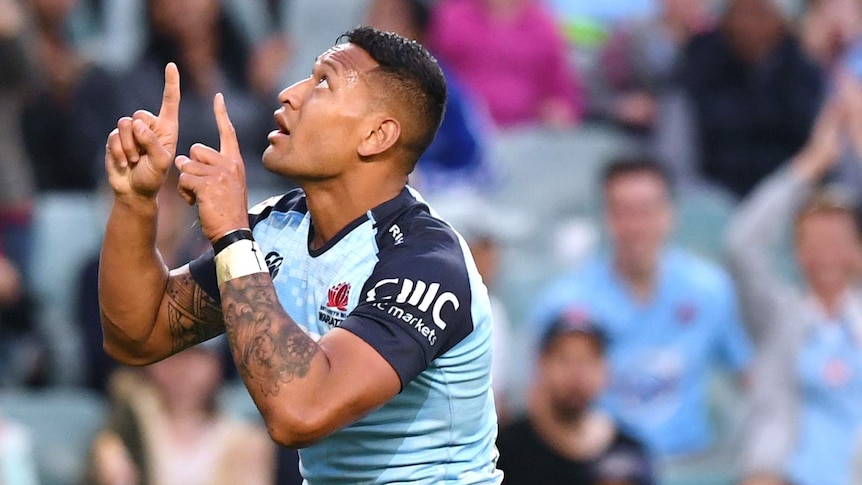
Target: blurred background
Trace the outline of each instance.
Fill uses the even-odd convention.
[[[562,317],[601,329],[603,384],[588,392],[583,406],[605,415],[648,461],[648,472],[564,483],[655,483],[665,485],[862,484],[862,264],[856,206],[862,185],[862,0],[20,0],[0,0],[0,484],[122,484],[299,483],[295,452],[274,447],[235,372],[226,345],[220,339],[142,370],[117,366],[102,352],[97,295],[98,250],[111,198],[103,172],[104,142],[119,118],[140,109],[159,110],[165,62],[178,62],[183,88],[178,153],[187,153],[191,143],[217,144],[211,96],[224,92],[247,166],[251,205],[294,186],[265,171],[260,163],[279,90],[309,76],[313,60],[353,26],[365,23],[417,39],[440,61],[450,86],[446,117],[434,143],[420,162],[410,182],[467,240],[489,289],[496,314],[494,385],[502,436],[523,423],[560,419],[542,393],[567,396],[578,391],[549,387],[542,336]],[[182,265],[205,249],[193,212],[172,190],[161,194],[158,247],[171,267]],[[602,452],[574,457],[535,430],[559,465],[600,469]],[[514,449],[505,466],[529,466],[535,459]]]

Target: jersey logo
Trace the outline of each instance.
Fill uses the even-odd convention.
[[[327,304],[319,306],[318,318],[321,322],[325,323],[332,327],[338,326],[343,322],[347,315],[347,309],[349,301],[350,284],[346,282],[341,282],[329,288],[327,295]]]
[[[400,228],[397,224],[393,224],[388,230],[388,231],[394,240],[394,245],[401,245],[404,241],[404,234]]]
[[[283,257],[277,252],[273,251],[266,254],[265,259],[269,272],[272,278],[276,277],[283,262]]]
[[[328,291],[328,301],[326,306],[336,308],[342,311],[346,311],[349,299],[350,283],[343,282],[331,287]]]
[[[411,315],[411,314],[395,304],[411,306],[424,313],[430,311],[434,325],[443,331],[448,326],[442,315],[444,308],[448,307],[456,312],[460,306],[460,302],[456,295],[447,291],[440,293],[441,284],[436,282],[429,284],[420,280],[390,278],[381,280],[366,293],[366,302],[379,302],[374,306],[382,311],[387,311],[390,315],[403,319],[404,314]],[[385,296],[378,295],[379,291],[386,292]],[[395,285],[395,288],[384,288]],[[400,289],[396,288],[400,285]]]
[[[684,302],[679,304],[676,310],[676,318],[678,323],[683,326],[687,326],[693,324],[697,318],[698,314],[698,310],[694,303]]]

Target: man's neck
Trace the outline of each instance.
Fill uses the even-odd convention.
[[[395,180],[364,185],[348,182],[332,181],[303,184],[303,189],[306,194],[308,208],[314,227],[314,237],[310,244],[313,249],[318,249],[323,246],[347,225],[367,212],[383,203],[396,197],[406,184],[406,178],[399,183]]]
[[[812,294],[827,316],[832,317],[838,316],[841,312],[845,294],[847,290],[847,286],[842,285],[841,287],[831,288],[812,288]]]
[[[648,301],[653,295],[656,284],[657,276],[656,263],[650,264],[635,264],[627,262],[620,258],[617,258],[615,264],[616,269],[629,286],[636,299],[641,302]]]

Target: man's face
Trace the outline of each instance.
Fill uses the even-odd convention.
[[[282,107],[274,113],[279,129],[269,133],[270,146],[265,150],[263,157],[264,166],[269,170],[286,176],[298,182],[305,180],[324,180],[340,176],[348,166],[359,158],[357,147],[368,131],[374,129],[370,125],[368,116],[375,104],[368,82],[369,72],[378,66],[366,51],[353,44],[339,44],[318,57],[310,77],[283,90],[278,97]]]
[[[548,393],[555,411],[562,416],[573,418],[586,410],[590,404],[602,391],[606,383],[606,369],[601,351],[592,337],[576,332],[572,332],[557,337],[540,359],[540,369],[544,392]]]
[[[217,24],[221,6],[217,0],[185,0],[181,1],[165,0],[149,0],[149,12],[153,26],[160,33],[174,39],[194,39],[201,35],[201,32],[210,29]]]
[[[394,32],[407,38],[416,39],[420,38],[420,33],[416,25],[414,25],[410,16],[408,7],[403,0],[375,0],[369,7],[366,16],[366,24],[381,30]]]
[[[821,212],[805,216],[798,224],[796,234],[796,255],[801,270],[808,284],[816,289],[831,291],[841,290],[848,284],[857,269],[860,253],[859,241],[856,231],[856,226],[850,215],[838,212]]]
[[[672,207],[668,189],[664,181],[656,175],[648,172],[635,172],[617,176],[609,181],[605,189],[606,203],[606,220],[609,233],[615,247],[616,255],[630,264],[652,264],[658,256],[672,228]]]
[[[769,54],[774,46],[780,39],[783,33],[782,17],[780,12],[775,5],[771,4],[771,0],[732,0],[727,8],[727,12],[724,21],[727,35],[738,56],[744,61],[750,63],[759,62]]]

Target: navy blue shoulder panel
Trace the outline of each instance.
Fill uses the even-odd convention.
[[[435,359],[463,340],[473,329],[470,281],[463,251],[456,233],[445,223],[433,217],[425,205],[413,199],[412,203],[401,204],[395,211],[373,211],[377,228],[378,262],[363,287],[359,303],[341,326],[361,337],[379,352],[395,369],[401,379],[402,387],[411,381]]]

